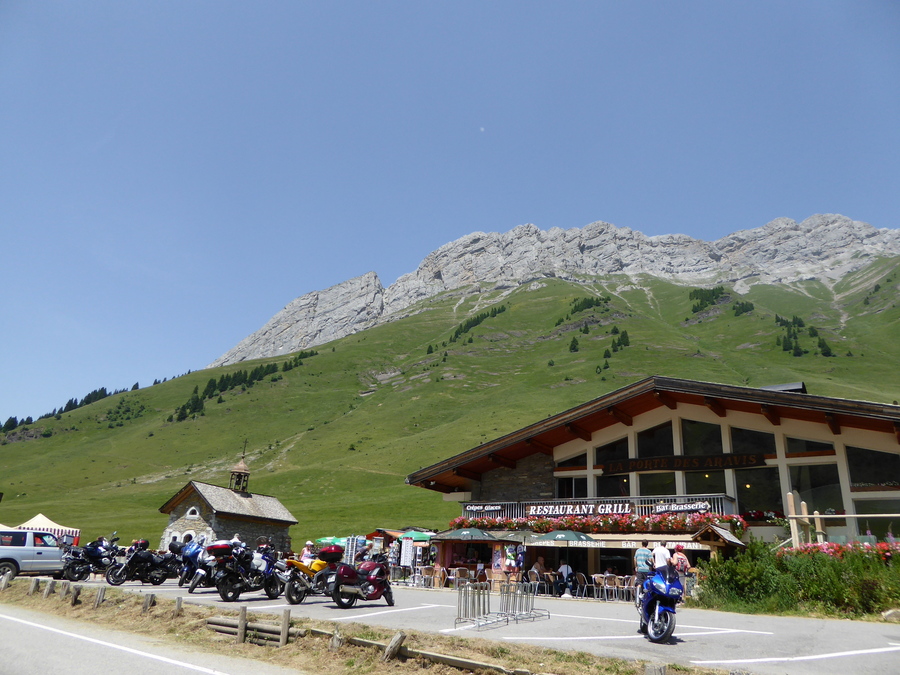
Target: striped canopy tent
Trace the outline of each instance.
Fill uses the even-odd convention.
[[[67,535],[74,537],[76,541],[80,536],[80,529],[68,527],[56,523],[40,513],[31,519],[20,525],[16,529],[46,532],[53,534],[58,538]]]

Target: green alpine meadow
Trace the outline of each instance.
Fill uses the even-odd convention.
[[[203,370],[104,397],[62,413],[5,426],[0,439],[0,522],[13,527],[40,512],[65,526],[79,527],[88,539],[117,530],[123,541],[143,537],[157,543],[168,519],[157,509],[191,479],[227,486],[230,470],[243,456],[251,471],[249,491],[277,496],[300,522],[290,530],[295,540],[411,526],[445,529],[461,508],[433,492],[405,485],[405,477],[411,472],[646,377],[659,375],[755,387],[803,381],[812,394],[896,404],[900,396],[900,278],[900,257],[877,260],[830,287],[818,281],[752,286],[743,296],[727,285],[699,289],[653,278],[607,277],[566,281],[546,277],[511,287],[457,289],[425,300],[405,311],[404,317],[299,353]]]

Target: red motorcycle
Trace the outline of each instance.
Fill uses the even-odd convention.
[[[347,564],[340,564],[332,575],[328,579],[328,592],[337,606],[341,608],[350,608],[359,600],[374,601],[384,598],[388,606],[393,606],[394,602],[386,556],[381,554],[355,568]]]

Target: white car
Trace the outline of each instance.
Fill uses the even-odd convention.
[[[59,547],[56,536],[45,532],[22,530],[1,530],[0,535],[0,576],[10,573],[10,579],[20,573],[59,574],[63,568],[63,549]]]

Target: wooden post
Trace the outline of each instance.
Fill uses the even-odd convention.
[[[183,599],[182,596],[177,596],[175,602],[175,606],[173,611],[172,620],[177,619],[181,613],[182,607],[182,603]]]
[[[283,647],[287,644],[289,633],[291,617],[291,609],[287,609],[283,611],[281,626],[281,630],[279,642],[279,647]]]
[[[246,636],[247,618],[247,606],[245,605],[241,607],[238,620],[236,639],[236,644],[242,644],[245,640]]]
[[[98,609],[103,602],[105,598],[105,594],[106,586],[100,586],[98,588],[93,607],[94,609]]]
[[[56,579],[51,579],[48,583],[43,593],[43,599],[48,599],[49,595],[55,592]]]
[[[74,606],[78,603],[78,599],[83,587],[80,585],[76,585],[72,587],[71,605]]]
[[[806,501],[801,501],[801,515],[805,516],[799,520],[803,527],[803,535],[804,543],[812,543],[812,537],[808,507]]]
[[[11,575],[10,573],[5,573],[0,576],[0,592],[6,589],[8,585]]]
[[[40,578],[32,578],[29,590],[27,593],[28,597],[32,595],[40,590]]]
[[[791,535],[792,547],[795,548],[799,548],[800,542],[798,523],[796,518],[789,518],[796,515],[796,509],[793,491],[786,494],[786,501],[788,509],[789,522]]]
[[[63,599],[67,598],[70,592],[71,588],[71,581],[65,580],[60,583],[60,597]]]
[[[155,594],[146,594],[143,605],[142,612],[144,614],[148,612],[150,608],[156,604],[155,599]]]
[[[381,661],[385,662],[395,658],[401,647],[407,635],[401,631],[394,636],[386,648],[381,658]]]
[[[817,543],[821,544],[825,543],[825,533],[823,525],[823,520],[819,516],[821,515],[817,509],[814,513],[814,522],[816,534]]]
[[[645,664],[645,675],[666,675],[667,671],[667,666],[664,664],[660,665],[652,664]]]

